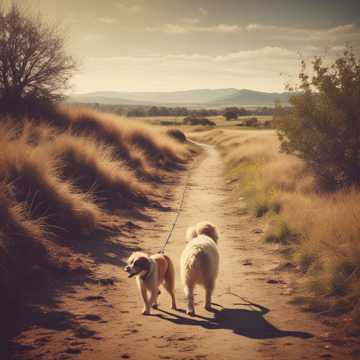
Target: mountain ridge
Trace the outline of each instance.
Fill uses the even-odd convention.
[[[105,91],[91,92],[82,94],[78,94],[70,96],[69,100],[73,102],[88,103],[98,103],[118,105],[159,106],[185,106],[200,105],[208,107],[213,106],[272,106],[278,101],[287,103],[292,93],[288,92],[266,92],[247,89],[222,88],[220,89],[199,89],[163,92],[134,92],[112,91]]]

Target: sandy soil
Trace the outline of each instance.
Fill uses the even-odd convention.
[[[292,283],[299,275],[277,255],[277,249],[261,243],[260,239],[265,226],[264,220],[257,220],[247,215],[241,199],[234,199],[230,186],[223,181],[221,157],[213,147],[204,146],[204,151],[192,168],[185,197],[184,207],[166,252],[174,261],[178,270],[179,257],[184,245],[184,233],[188,226],[202,220],[208,220],[216,224],[220,231],[219,249],[221,258],[220,271],[213,300],[216,312],[208,312],[202,308],[203,294],[201,288],[196,291],[197,315],[191,318],[184,313],[185,302],[178,274],[176,293],[179,311],[170,310],[170,298],[164,291],[160,297],[160,308],[148,316],[141,315],[142,305],[134,279],[128,279],[122,269],[124,258],[138,246],[149,252],[157,252],[175,216],[174,211],[153,214],[157,221],[141,223],[141,230],[129,225],[126,239],[112,239],[98,253],[94,266],[94,276],[84,282],[75,278],[73,284],[61,288],[51,296],[53,300],[46,305],[38,304],[36,315],[16,338],[16,359],[139,359],[197,359],[219,360],[224,359],[312,359],[327,358],[344,360],[357,357],[351,344],[333,339],[334,327],[329,325],[337,321],[301,311],[300,307],[293,304]],[[168,204],[175,208],[182,192],[182,184],[169,190],[176,196]],[[128,244],[128,249],[118,248],[119,240]]]

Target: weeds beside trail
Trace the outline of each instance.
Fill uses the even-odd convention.
[[[354,323],[360,322],[360,226],[360,192],[355,187],[333,193],[323,193],[318,186],[313,175],[301,160],[296,157],[279,153],[279,144],[275,131],[231,130],[222,129],[193,134],[195,140],[215,144],[219,149],[225,162],[227,179],[247,202],[249,211],[258,217],[268,216],[269,225],[264,237],[265,241],[281,243],[289,247],[292,259],[305,274],[306,300],[312,310],[340,313],[349,312]]]
[[[28,280],[42,276],[53,269],[69,270],[83,266],[74,260],[76,256],[70,249],[88,241],[95,241],[109,234],[120,234],[122,226],[132,219],[146,219],[146,209],[150,207],[161,207],[162,193],[160,186],[172,172],[183,169],[192,150],[188,144],[179,142],[161,130],[122,118],[85,109],[52,108],[51,113],[31,119],[19,119],[3,118],[0,128],[0,268],[0,301],[22,297],[20,291]]]

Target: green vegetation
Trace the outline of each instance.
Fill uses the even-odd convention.
[[[280,107],[278,110],[277,121],[282,150],[288,153],[294,153],[305,161],[312,169],[322,184],[331,189],[352,185],[360,185],[360,117],[359,112],[360,96],[360,60],[356,58],[350,48],[330,66],[326,66],[322,58],[316,58],[313,63],[313,76],[307,75],[305,62],[299,76],[301,81],[299,87],[303,94],[292,97],[290,101],[292,108],[285,110]]]

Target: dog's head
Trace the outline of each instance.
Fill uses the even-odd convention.
[[[135,252],[128,258],[127,263],[128,264],[124,269],[128,274],[128,278],[138,275],[145,275],[150,269],[151,264],[150,261],[149,257],[145,253],[139,252]]]

